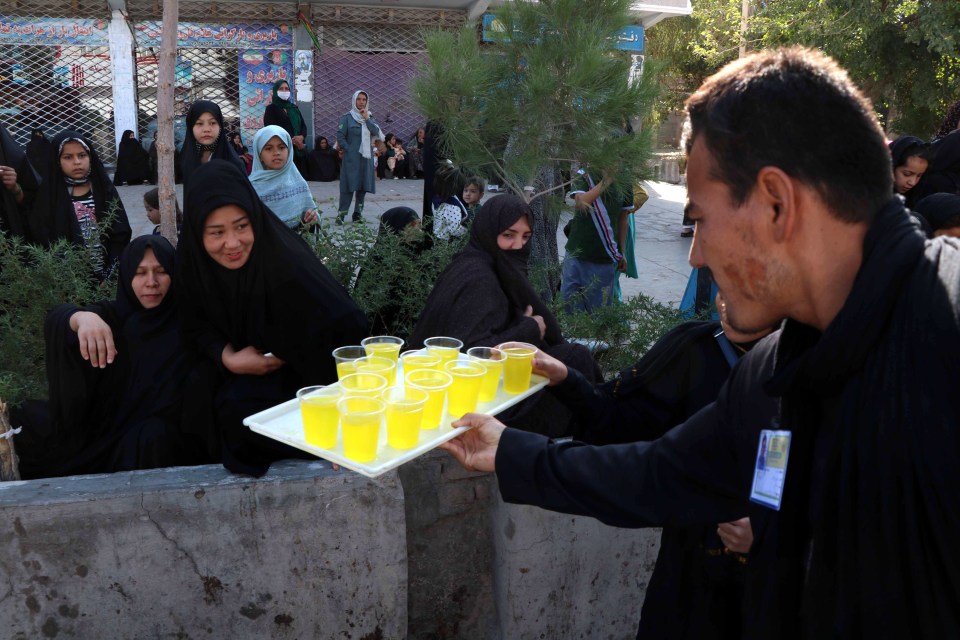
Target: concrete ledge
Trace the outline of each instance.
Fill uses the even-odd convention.
[[[407,597],[406,545],[403,492],[394,473],[372,481],[352,473],[332,472],[325,462],[288,462],[276,464],[268,475],[258,480],[230,474],[218,466],[169,469],[0,484],[0,544],[6,551],[0,562],[6,584],[0,587],[0,613],[10,638],[76,637],[81,638],[401,638],[406,635]]]

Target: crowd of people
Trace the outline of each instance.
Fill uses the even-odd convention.
[[[371,332],[369,320],[301,237],[320,215],[306,180],[315,173],[341,182],[335,221],[361,220],[366,194],[375,192],[377,178],[426,176],[430,219],[402,206],[382,214],[379,239],[396,235],[409,253],[464,235],[467,242],[437,279],[408,343],[413,349],[437,334],[459,339],[466,348],[520,340],[538,347],[533,367],[551,387],[496,418],[469,414],[457,424],[474,428],[443,446],[468,468],[496,472],[504,500],[594,517],[619,527],[664,526],[662,549],[642,613],[639,638],[953,637],[960,633],[957,598],[960,593],[960,511],[957,506],[960,407],[950,390],[960,374],[960,245],[949,236],[960,237],[960,101],[931,142],[907,135],[888,143],[868,102],[833,61],[807,49],[755,53],[712,76],[689,100],[687,219],[695,225],[690,263],[714,274],[720,322],[690,322],[673,329],[637,363],[606,383],[589,349],[571,342],[527,277],[534,212],[517,193],[485,197],[486,181],[444,160],[433,165],[426,128],[405,145],[373,119],[368,93],[358,90],[338,124],[335,146],[322,136],[308,152],[304,121],[282,80],[249,149],[226,133],[221,109],[209,100],[192,103],[180,160],[186,191],[176,250],[157,233],[134,239],[114,184],[144,181],[144,151],[130,131],[119,144],[127,162],[111,179],[88,139],[68,130],[23,151],[0,126],[2,230],[42,245],[64,238],[87,251],[91,278],[103,283],[117,271],[116,297],[82,308],[64,304],[49,312],[45,326],[50,400],[27,402],[14,410],[21,474],[28,478],[219,462],[231,471],[261,477],[273,461],[304,454],[243,427],[244,417],[290,399],[299,387],[336,381],[333,348],[357,343]],[[618,273],[630,271],[631,215],[643,202],[641,195],[614,188],[624,177],[582,171],[568,193],[574,204],[560,293],[568,308],[588,311],[613,300]],[[389,327],[391,308],[372,319],[375,333]],[[156,191],[144,198],[151,221],[158,222]]]

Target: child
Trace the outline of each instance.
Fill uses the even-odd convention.
[[[292,139],[287,131],[278,125],[268,125],[257,132],[253,140],[254,164],[249,179],[262,202],[289,228],[296,229],[301,225],[311,225],[316,221],[318,214],[318,207],[306,182],[295,166]]]
[[[479,210],[486,186],[486,182],[484,178],[475,175],[467,178],[462,194],[462,201],[466,208],[469,221],[474,219],[477,211]]]
[[[434,190],[433,205],[433,232],[436,239],[447,240],[461,236],[467,232],[467,209],[458,196],[463,194],[465,183],[465,177],[461,170],[448,161],[437,167],[433,183]]]
[[[159,207],[159,188],[154,188],[144,193],[144,205],[148,219],[155,225],[156,225],[152,232],[153,235],[160,235],[161,232],[160,227],[161,219]],[[175,198],[177,234],[178,239],[180,235],[183,217],[178,201]]]
[[[382,180],[384,176],[387,165],[386,157],[387,155],[387,148],[384,142],[378,139],[374,140],[374,170],[377,180]]]

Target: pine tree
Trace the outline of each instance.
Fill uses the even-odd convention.
[[[428,119],[442,125],[442,146],[453,162],[522,196],[535,207],[533,262],[540,267],[557,265],[556,234],[560,198],[571,182],[570,169],[578,164],[597,176],[610,172],[621,177],[615,187],[627,193],[636,179],[644,175],[651,148],[647,131],[622,136],[626,123],[635,124],[649,114],[656,91],[651,73],[644,73],[631,82],[632,57],[615,48],[617,34],[633,22],[629,0],[516,0],[496,10],[495,43],[480,44],[476,28],[469,26],[458,32],[438,32],[427,36],[428,64],[413,85],[419,107]],[[542,286],[547,293],[554,290],[555,276]]]

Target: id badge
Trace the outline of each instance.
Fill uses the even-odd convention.
[[[783,430],[762,430],[756,461],[754,477],[750,496],[750,500],[778,511],[780,508],[788,461],[791,438],[791,432]]]

